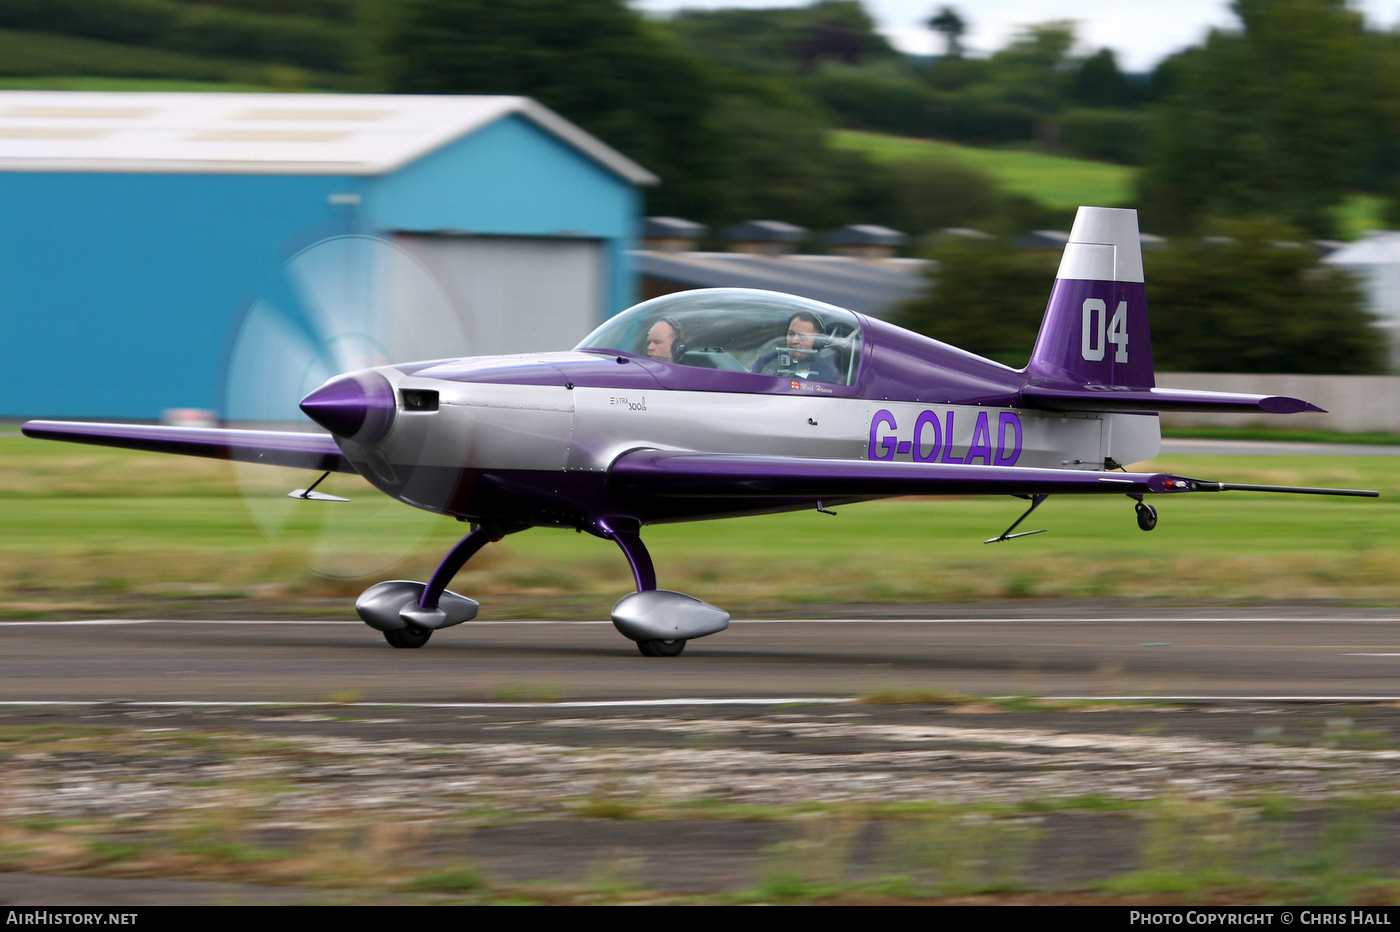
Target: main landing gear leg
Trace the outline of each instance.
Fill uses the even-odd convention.
[[[472,556],[488,543],[499,540],[507,534],[524,529],[525,525],[513,526],[479,525],[463,538],[444,558],[427,583],[399,580],[380,583],[363,592],[356,603],[357,612],[367,624],[381,631],[389,645],[398,648],[417,648],[426,644],[434,630],[465,622],[475,617],[479,607],[475,601],[447,590],[446,586]]]
[[[674,657],[683,653],[687,640],[718,632],[728,626],[729,614],[704,602],[681,593],[657,589],[654,565],[640,535],[640,523],[631,519],[599,519],[591,530],[598,535],[614,541],[628,558],[637,591],[621,599],[613,609],[612,619],[619,632],[636,642],[640,653],[649,657]]]
[[[634,577],[636,587],[639,592],[655,590],[657,586],[654,565],[640,535],[640,524],[616,519],[603,519],[597,522],[603,536],[614,541],[619,547],[627,558]]]

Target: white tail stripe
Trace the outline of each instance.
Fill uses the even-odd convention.
[[[1140,283],[1144,281],[1137,214],[1136,210],[1111,208],[1079,207],[1057,277],[1063,279]]]
[[[1117,281],[1115,266],[1115,247],[1107,245],[1069,243],[1065,249],[1056,279],[1065,279],[1095,281]]]

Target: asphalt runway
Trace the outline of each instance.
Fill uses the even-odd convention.
[[[856,880],[877,875],[942,878],[928,851],[1013,851],[1015,889],[1047,891],[1022,902],[1062,902],[1061,895],[1150,867],[1163,831],[1194,837],[1193,806],[1204,806],[1213,838],[1236,822],[1217,817],[1222,800],[1293,800],[1278,831],[1298,865],[1346,816],[1345,800],[1390,798],[1399,724],[1400,636],[1395,609],[1298,605],[1235,606],[1035,601],[996,606],[896,607],[897,617],[735,621],[726,632],[692,643],[680,658],[644,658],[606,622],[475,621],[439,634],[422,650],[395,650],[359,621],[0,621],[0,723],[16,743],[1,756],[10,785],[0,816],[13,824],[82,826],[142,825],[144,843],[126,855],[147,879],[76,878],[61,846],[35,843],[23,874],[0,872],[0,904],[18,905],[440,902],[403,885],[403,879],[472,864],[502,896],[541,882],[591,893],[603,876],[662,896],[753,889],[778,869]],[[273,866],[234,885],[219,871],[168,874],[158,852],[179,843],[191,813],[219,812],[238,799],[242,834],[298,853],[334,849],[349,863],[395,864],[398,885],[296,888]],[[1400,820],[1387,809],[1333,854],[1355,872],[1400,870]],[[1172,703],[1075,703],[1045,706],[945,699],[945,695],[1176,698]],[[970,836],[957,813],[1034,804],[1037,816],[1010,816]],[[935,802],[952,814],[928,822],[869,817],[896,803],[927,807]],[[1088,796],[1108,801],[1170,800],[1179,809],[1085,809],[1067,802]],[[1231,839],[1245,863],[1276,836],[1249,833]],[[751,819],[745,812],[812,812],[823,818]]]
[[[644,658],[605,621],[477,621],[438,633],[422,650],[393,650],[371,629],[352,621],[113,621],[0,623],[0,702],[340,702],[413,703],[579,700],[584,701],[849,699],[892,690],[922,690],[985,696],[1400,699],[1400,630],[1395,609],[1293,605],[1168,607],[1068,602],[929,608],[905,617],[804,620],[735,620],[726,632],[691,643],[679,658]]]

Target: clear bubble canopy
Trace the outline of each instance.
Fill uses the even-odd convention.
[[[852,312],[820,302],[782,293],[736,288],[683,291],[643,302],[611,318],[582,341],[577,349],[616,352],[646,357],[665,363],[843,385],[853,385],[859,367],[862,338],[860,319]]]

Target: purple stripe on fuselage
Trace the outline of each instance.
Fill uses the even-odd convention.
[[[958,404],[1008,406],[1015,403],[1024,380],[1023,374],[1006,366],[938,341],[875,319],[861,318],[865,331],[865,351],[867,355],[863,369],[863,397],[881,401],[903,401],[936,404]]]
[[[792,511],[812,507],[807,497],[717,494],[703,498],[669,498],[638,494],[614,487],[606,473],[513,469],[478,470],[396,463],[392,469],[405,480],[401,489],[402,499],[415,506],[454,517],[490,523],[570,528],[589,527],[602,517],[625,515],[647,524]],[[823,495],[826,504],[837,505],[857,500],[849,496]]]

